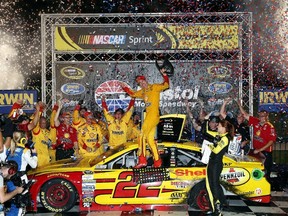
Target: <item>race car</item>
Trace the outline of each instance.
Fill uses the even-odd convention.
[[[91,156],[67,159],[55,162],[44,168],[39,168],[29,172],[29,179],[34,179],[35,183],[30,187],[32,206],[31,211],[37,211],[37,205],[41,203],[47,210],[54,212],[63,212],[68,211],[79,201],[79,211],[110,211],[169,210],[177,207],[186,208],[191,207],[203,210],[209,210],[209,200],[205,185],[206,165],[201,162],[201,145],[187,140],[182,140],[181,136],[185,122],[185,115],[169,115],[162,116],[157,130],[159,152],[163,161],[162,168],[153,168],[153,160],[147,147],[147,156],[148,164],[146,168],[132,169],[137,164],[138,154],[138,144],[134,142],[128,142],[114,149],[109,150],[96,157]],[[224,166],[221,176],[221,183],[225,194],[234,194],[252,201],[266,203],[270,203],[270,185],[264,176],[264,166],[257,158],[250,156],[236,156],[225,154],[223,161]]]

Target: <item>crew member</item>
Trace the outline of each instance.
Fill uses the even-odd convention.
[[[252,154],[257,155],[264,160],[264,165],[266,173],[266,176],[269,182],[271,171],[271,169],[273,164],[273,160],[272,156],[273,146],[276,141],[277,136],[275,130],[274,126],[269,122],[269,116],[268,112],[264,110],[260,110],[258,113],[259,118],[257,118],[247,113],[241,105],[241,103],[239,99],[237,102],[241,112],[248,121],[248,124],[253,127],[253,149]]]
[[[113,149],[114,148],[126,142],[127,142],[127,136],[128,124],[131,117],[133,113],[133,108],[135,101],[135,99],[131,99],[131,100],[128,107],[126,112],[121,108],[116,109],[114,113],[114,115],[112,115],[108,112],[108,108],[106,102],[104,94],[102,97],[102,106],[104,114],[104,116],[106,119],[108,127],[109,137],[108,147]]]
[[[95,118],[94,120],[93,113],[90,111],[86,111],[83,115],[85,119],[85,123],[79,126],[77,130],[78,134],[79,151],[80,155],[83,155],[92,154],[96,156],[102,152],[104,151],[97,151],[101,146],[103,140],[103,136],[102,134],[100,125],[97,124]]]
[[[34,148],[37,150],[38,158],[38,167],[40,167],[48,165],[50,162],[50,157],[49,150],[51,146],[51,139],[50,132],[47,127],[47,121],[45,117],[43,116],[41,116],[39,121],[36,126],[32,131],[32,140],[35,144]]]
[[[72,126],[72,115],[68,112],[63,112],[61,115],[61,123],[59,117],[62,106],[62,103],[59,99],[58,105],[59,107],[57,111],[54,119],[54,123],[56,128],[57,136],[56,144],[52,147],[56,149],[56,161],[59,160],[63,159],[70,158],[75,155],[76,156],[80,155],[79,154],[79,150],[78,146],[77,133],[76,129]]]

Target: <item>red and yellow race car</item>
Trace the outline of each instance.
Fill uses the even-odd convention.
[[[189,206],[203,210],[209,210],[209,201],[205,185],[206,165],[201,162],[201,147],[196,143],[180,139],[185,119],[185,115],[170,115],[161,118],[158,130],[158,147],[163,163],[162,168],[152,168],[153,160],[147,148],[148,168],[136,169],[131,168],[137,164],[137,153],[138,147],[137,143],[129,142],[122,145],[115,149],[109,150],[97,157],[90,156],[85,158],[69,159],[56,162],[45,168],[37,169],[29,172],[29,178],[36,180],[30,189],[32,201],[32,211],[37,211],[37,200],[47,209],[53,212],[60,212],[69,211],[78,201],[80,211],[115,210],[125,211],[142,210],[168,210],[179,206],[187,208]],[[221,176],[221,181],[225,194],[231,193],[252,201],[266,203],[270,202],[270,185],[265,177],[263,164],[256,158],[249,156],[234,156],[226,154],[223,160],[224,166]]]

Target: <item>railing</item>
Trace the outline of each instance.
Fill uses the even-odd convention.
[[[275,163],[282,164],[288,164],[288,139],[287,139],[284,141],[279,142],[279,141],[274,144],[273,155],[273,160]]]

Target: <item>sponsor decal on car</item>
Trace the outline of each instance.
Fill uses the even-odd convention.
[[[223,168],[223,170],[220,177],[222,181],[225,181],[230,184],[235,185],[240,185],[245,183],[250,179],[250,175],[248,171],[246,169],[240,168]]]
[[[173,199],[178,199],[183,197],[183,194],[178,192],[174,193],[173,193],[169,196]]]
[[[175,174],[178,176],[206,176],[206,168],[202,168],[204,169],[194,170],[196,171],[189,169],[177,169],[175,170]]]
[[[260,188],[256,188],[255,193],[255,194],[260,195],[262,194],[262,189]]]
[[[61,74],[65,77],[71,79],[81,79],[85,77],[85,72],[79,68],[70,66],[66,67],[65,67],[60,70]]]
[[[53,173],[48,175],[47,174],[47,178],[56,177],[64,177],[68,178],[71,176],[64,173]]]
[[[177,188],[186,188],[191,185],[189,182],[179,182],[181,181],[173,182],[172,180],[171,185],[172,185],[176,187]]]

